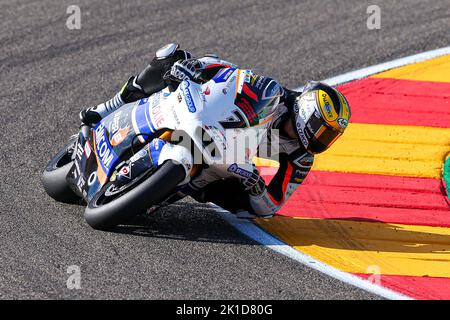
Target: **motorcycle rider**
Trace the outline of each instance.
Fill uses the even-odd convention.
[[[325,151],[341,136],[348,124],[350,113],[349,105],[345,97],[337,90],[323,83],[310,81],[305,86],[302,93],[284,88],[271,78],[253,74],[250,95],[260,97],[270,89],[273,95],[277,112],[269,127],[278,130],[279,151],[277,155],[280,166],[277,172],[267,186],[255,167],[251,175],[240,179],[213,179],[206,173],[194,178],[168,202],[173,202],[187,195],[191,196],[201,202],[212,202],[244,218],[263,217],[271,217],[279,210],[306,177],[312,166],[315,154]],[[168,86],[173,86],[186,79],[202,83],[209,81],[222,70],[228,68],[238,68],[234,64],[220,59],[217,55],[206,55],[198,59],[194,58],[188,51],[181,50],[178,44],[172,43],[159,49],[150,64],[138,76],[132,76],[112,99],[95,107],[81,111],[80,116],[83,124],[94,125],[107,115],[123,105],[149,96]],[[264,143],[271,144],[270,129]]]

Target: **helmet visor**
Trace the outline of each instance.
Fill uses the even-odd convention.
[[[323,124],[317,131],[314,135],[310,141],[309,145],[307,147],[307,151],[314,154],[321,153],[328,149],[342,134],[342,133],[329,127]],[[306,131],[308,135],[308,128]]]
[[[315,154],[323,152],[331,146],[342,134],[341,132],[324,123],[317,111],[315,111],[306,103],[300,106],[300,111],[297,116],[295,124],[299,138],[306,150],[311,153]]]

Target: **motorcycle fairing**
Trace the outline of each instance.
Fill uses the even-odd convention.
[[[236,97],[249,77],[249,73],[245,70],[231,68],[226,70],[217,78],[202,85],[188,81],[183,81],[175,92],[170,92],[167,88],[149,97],[123,106],[113,113],[102,119],[95,129],[80,130],[77,148],[84,151],[76,153],[73,166],[68,176],[68,181],[77,193],[81,195],[88,201],[108,182],[114,172],[119,172],[128,160],[151,140],[153,134],[161,130],[167,129],[186,132],[200,150],[206,150],[204,142],[204,132],[208,133],[218,151],[214,155],[204,151],[203,155],[206,163],[216,167],[217,174],[225,176],[231,174],[227,171],[229,164],[215,165],[220,162],[228,143],[227,139],[230,135],[225,135],[226,130],[242,134],[246,129],[251,127],[248,119],[242,111],[234,102]],[[239,128],[227,129],[225,123],[230,127],[239,121]],[[257,126],[263,127],[265,122],[260,121]],[[270,113],[265,116],[270,117]]]
[[[128,158],[127,155],[131,148],[132,143],[137,144],[136,134],[145,144],[149,135],[156,131],[149,114],[150,104],[152,99],[146,98],[141,100],[125,105],[115,112],[109,115],[100,121],[94,129],[87,133],[80,132],[77,145],[87,151],[77,154],[74,160],[74,164],[68,175],[68,181],[72,185],[76,192],[89,201],[109,179],[120,163]]]

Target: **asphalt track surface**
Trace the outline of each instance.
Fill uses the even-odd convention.
[[[305,1],[118,1],[35,1],[1,0],[0,5],[0,65],[1,75],[0,110],[2,127],[0,165],[0,298],[101,298],[198,299],[373,299],[378,297],[326,276],[276,253],[246,238],[205,206],[186,201],[148,217],[140,217],[130,225],[111,232],[94,231],[84,222],[82,207],[57,203],[48,198],[40,185],[40,174],[47,161],[77,129],[79,110],[110,98],[129,76],[141,70],[157,48],[171,41],[177,41],[197,55],[213,52],[240,65],[275,77],[288,87],[296,87],[308,79],[322,79],[366,66],[448,45],[450,24],[450,2],[433,0],[387,1]],[[82,13],[81,30],[66,29],[66,7],[74,4],[79,5]],[[82,290],[66,289],[67,269],[71,264],[81,266]],[[367,8],[371,3],[381,6],[381,30],[366,29]]]

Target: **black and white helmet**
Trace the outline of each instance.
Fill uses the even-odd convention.
[[[300,141],[307,151],[313,154],[317,154],[326,150],[341,136],[348,125],[351,114],[350,107],[344,95],[334,88],[324,83],[312,81],[309,81],[306,85],[302,94],[296,98],[293,108],[291,117]]]

